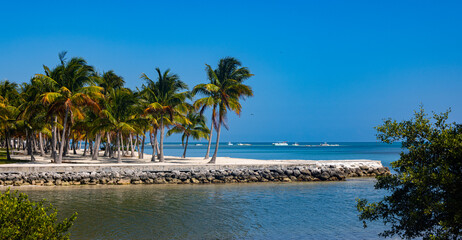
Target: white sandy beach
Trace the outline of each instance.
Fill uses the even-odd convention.
[[[316,164],[325,165],[327,164],[332,165],[349,164],[347,165],[356,164],[362,165],[366,163],[369,165],[381,165],[380,161],[363,159],[345,160],[340,159],[336,160],[262,160],[242,158],[218,157],[215,165],[259,165],[282,164]],[[155,163],[151,161],[152,154],[144,154],[144,159],[138,159],[137,151],[134,158],[128,155],[122,157],[122,164],[145,165],[207,165],[209,160],[202,157],[188,157],[184,158],[173,156],[165,156],[165,161],[161,163],[156,159]],[[118,165],[116,158],[103,157],[103,151],[101,151],[97,160],[92,160],[90,155],[82,156],[83,150],[77,150],[77,154],[75,155],[71,152],[65,157],[63,157],[63,165],[78,165],[95,165],[93,164],[102,165],[100,164],[109,165]],[[30,164],[48,165],[51,166],[56,164],[52,163],[49,155],[42,157],[39,155],[34,155],[36,160],[35,162],[14,163],[19,165]],[[30,156],[24,154],[24,152],[20,152],[11,156],[13,159],[24,160],[30,160]],[[15,164],[8,164],[9,166],[13,166]]]

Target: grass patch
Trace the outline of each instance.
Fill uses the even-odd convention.
[[[6,149],[2,148],[0,148],[0,164],[8,164],[13,163],[24,162],[24,161],[12,159],[9,162],[7,159]]]

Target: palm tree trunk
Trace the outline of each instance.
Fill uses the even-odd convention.
[[[57,154],[56,156],[57,137],[57,131],[56,133],[57,127],[57,116],[55,116],[52,122],[51,128],[52,130],[52,142],[51,146],[52,150],[51,152],[51,156],[54,162],[56,162],[57,159],[56,158]]]
[[[32,135],[28,130],[26,127],[26,131],[27,147],[27,152],[30,156],[31,157],[31,161],[34,162],[35,160],[35,158],[33,154],[32,147]]]
[[[159,162],[164,162],[163,144],[164,138],[164,127],[163,118],[163,114],[161,114],[160,128],[160,132],[161,136],[160,137],[160,142],[159,151],[160,149],[159,158]]]
[[[33,153],[38,151],[36,149],[36,145],[37,147],[36,143],[36,139],[34,131],[32,131],[31,136],[32,151]]]
[[[189,136],[187,136],[185,145],[184,150],[184,152],[182,158],[185,158],[186,154],[186,152],[188,145]]]
[[[43,133],[39,132],[39,139],[40,155],[43,156],[45,155],[44,150],[43,143],[43,139],[42,134]]]
[[[106,147],[108,152],[108,155],[110,158],[113,157],[111,145],[111,137],[109,132],[107,132],[107,143]]]
[[[139,159],[143,159],[144,158],[144,154],[145,140],[145,133],[144,131],[142,139],[142,143],[140,144],[142,144],[141,151],[139,154]]]
[[[124,156],[125,155],[124,146],[123,138],[123,134],[120,134],[120,138],[122,151],[122,155]]]
[[[103,157],[107,157],[108,155],[108,143],[106,142],[104,146],[105,146],[105,151],[104,149]]]
[[[136,134],[135,142],[136,150],[139,156],[140,151],[139,140],[139,134]]]
[[[209,155],[211,147],[212,136],[214,124],[213,123],[213,119],[212,121],[210,131],[208,143],[208,146],[206,154],[204,158],[204,159],[208,159],[209,157]]]
[[[217,153],[219,145],[219,141],[221,129],[222,122],[221,117],[220,117],[217,133],[217,137],[216,142],[215,151],[213,155],[211,160],[207,163],[213,164],[217,163],[216,162]]]
[[[151,162],[155,162],[155,157],[156,153],[155,155],[156,152],[155,143],[152,131],[150,131],[150,141],[153,151],[151,159]]]
[[[121,135],[120,132],[117,132],[117,142],[118,154],[117,161],[118,163],[122,163],[121,159],[121,155],[120,142]]]
[[[155,129],[154,132],[154,141],[156,152],[157,158],[160,159],[160,152],[159,145],[157,139],[158,129]],[[154,155],[154,151],[153,149],[153,153]]]
[[[70,109],[66,108],[64,121],[63,128],[62,138],[61,140],[60,147],[58,155],[58,159],[56,163],[60,164],[62,163],[62,159],[64,147],[65,143],[66,145],[65,138],[65,134],[67,126],[67,120],[69,112],[69,110]]]
[[[69,148],[70,148],[70,141],[71,129],[69,125],[69,128],[67,130],[66,138],[63,138],[63,142],[65,139],[65,146],[63,154],[63,156],[67,156]]]
[[[5,133],[6,147],[7,161],[11,161],[10,153],[9,148],[9,136],[8,129],[5,129]],[[19,141],[18,144],[19,146]]]
[[[76,149],[78,146],[77,141],[76,143],[75,137],[72,142],[73,148],[73,154],[76,155],[77,154]]]
[[[86,136],[85,140],[84,147],[83,155],[81,156],[86,156],[87,148],[87,144],[88,140]]]
[[[97,160],[99,153],[100,143],[101,139],[101,135],[102,134],[98,133],[97,132],[95,142],[95,146],[92,157],[92,160]]]
[[[133,136],[131,132],[129,135],[130,141],[131,153],[131,157],[134,157],[135,155],[134,151],[135,153],[133,141]]]

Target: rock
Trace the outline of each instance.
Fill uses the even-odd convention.
[[[297,177],[300,175],[301,175],[301,174],[300,170],[297,169],[293,171],[293,175]]]
[[[281,180],[283,182],[291,182],[291,179],[287,177],[282,177]]]
[[[46,182],[42,185],[47,186],[53,186],[56,185],[52,182]]]
[[[312,176],[317,177],[321,175],[321,170],[317,168],[313,169],[310,170]]]
[[[15,180],[13,183],[14,186],[19,186],[23,185],[23,180]]]
[[[249,179],[249,181],[256,182],[258,181],[258,178],[254,176],[250,176]]]
[[[317,177],[322,180],[326,180],[329,179],[330,176],[328,172],[326,171],[323,172]]]
[[[140,180],[131,180],[131,184],[141,184],[144,183]]]
[[[194,178],[192,178],[191,177],[190,182],[196,184],[201,183],[198,179]]]
[[[164,179],[166,178],[161,177],[157,177],[159,178],[154,179],[154,183],[157,184],[164,184],[168,182]]]
[[[176,178],[172,178],[168,183],[173,184],[177,184],[182,182],[182,181]]]
[[[118,185],[127,185],[131,183],[131,180],[127,178],[121,178],[123,179],[119,179],[117,182]]]

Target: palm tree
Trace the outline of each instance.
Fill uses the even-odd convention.
[[[208,138],[208,145],[206,153],[204,159],[208,159],[210,151],[213,131],[213,126],[217,124],[216,116],[216,110],[219,100],[219,89],[214,83],[207,84],[199,84],[194,87],[192,91],[192,95],[196,95],[198,92],[206,96],[195,101],[193,105],[196,110],[200,110],[200,114],[203,114],[204,110],[208,107],[212,106],[212,119],[210,128],[210,132]],[[209,75],[209,79],[212,83],[213,78]]]
[[[104,72],[102,76],[97,74],[91,78],[103,89],[103,94],[106,98],[100,98],[99,105],[103,107],[107,105],[103,102],[109,99],[109,95],[114,89],[118,89],[123,88],[125,81],[121,76],[115,74],[113,70],[107,71],[109,72]],[[100,131],[95,134],[95,148],[92,154],[92,160],[97,160],[98,158],[100,145],[102,136]],[[107,132],[106,153],[111,153],[107,147],[110,147],[111,143],[111,137],[110,132]]]
[[[228,130],[228,127],[225,120],[228,110],[234,111],[237,115],[240,115],[242,107],[238,99],[245,99],[246,97],[253,96],[253,92],[250,86],[243,84],[243,82],[253,76],[246,67],[241,67],[241,62],[234,58],[230,57],[227,57],[220,60],[218,64],[218,68],[214,70],[208,65],[206,65],[206,71],[210,81],[210,83],[205,86],[201,86],[197,88],[197,91],[209,96],[213,98],[206,101],[209,104],[218,108],[218,115],[213,114],[212,121],[215,125],[217,133],[215,151],[209,163],[216,163],[216,159],[218,150],[221,127],[223,124]],[[207,93],[208,90],[211,93]]]
[[[120,88],[118,89],[111,89],[108,93],[108,101],[105,101],[105,105],[103,110],[101,112],[102,118],[97,119],[95,123],[95,127],[94,131],[111,131],[116,133],[116,139],[118,152],[117,159],[118,163],[121,163],[121,138],[123,133],[132,132],[140,132],[136,127],[139,123],[140,120],[132,117],[133,110],[136,99],[130,90],[126,88]]]
[[[203,138],[208,139],[210,131],[205,124],[205,120],[204,116],[193,111],[189,111],[186,118],[190,121],[175,125],[174,127],[167,132],[167,137],[175,133],[182,133],[182,144],[184,147],[184,152],[181,158],[185,158],[189,140],[189,136],[196,140],[199,140]]]
[[[12,128],[14,128],[15,123],[20,112],[17,106],[18,105],[17,100],[19,95],[18,90],[18,85],[7,80],[0,82],[0,126],[3,132],[5,138],[7,155],[7,160],[11,160],[9,146],[10,148],[10,136]]]
[[[42,133],[46,133],[46,110],[44,105],[39,101],[39,97],[41,94],[44,87],[41,82],[33,78],[30,84],[24,82],[21,87],[22,90],[20,96],[21,106],[20,104],[19,108],[21,112],[19,116],[22,119],[26,136],[27,145],[28,149],[28,153],[31,157],[31,161],[35,161],[33,154],[32,143],[37,131],[39,136],[39,145],[40,155],[44,157],[44,150]]]
[[[49,114],[63,114],[63,129],[61,141],[59,148],[57,163],[62,163],[62,159],[64,147],[67,143],[66,138],[66,130],[70,129],[68,125],[68,119],[71,118],[71,125],[76,117],[82,120],[84,116],[81,111],[82,107],[87,106],[91,107],[95,111],[99,111],[99,107],[95,99],[102,97],[102,88],[97,86],[86,86],[91,82],[91,78],[94,73],[93,67],[89,66],[84,59],[75,57],[68,61],[65,60],[66,51],[59,54],[60,63],[62,64],[51,71],[48,67],[44,66],[46,75],[41,74],[37,74],[36,78],[46,79],[47,81],[51,81],[55,86],[59,87],[59,90],[42,94],[41,98],[43,104],[49,105]]]
[[[103,73],[102,77],[97,79],[98,85],[104,89],[103,93],[106,95],[110,90],[115,89],[119,89],[124,87],[125,82],[123,78],[124,77],[118,76],[120,75],[115,74],[113,70],[109,70],[111,71],[105,72]]]
[[[185,113],[187,110],[187,106],[185,102],[186,98],[190,97],[189,92],[181,92],[179,91],[187,89],[187,85],[180,80],[179,76],[175,74],[171,74],[169,69],[162,73],[160,69],[156,68],[158,76],[157,81],[152,81],[144,72],[141,76],[142,79],[146,80],[147,84],[143,86],[144,99],[150,103],[145,110],[145,113],[150,114],[159,114],[160,141],[159,146],[160,151],[159,156],[159,161],[164,163],[164,158],[163,149],[165,121],[169,122],[173,122],[174,115],[181,113]]]

